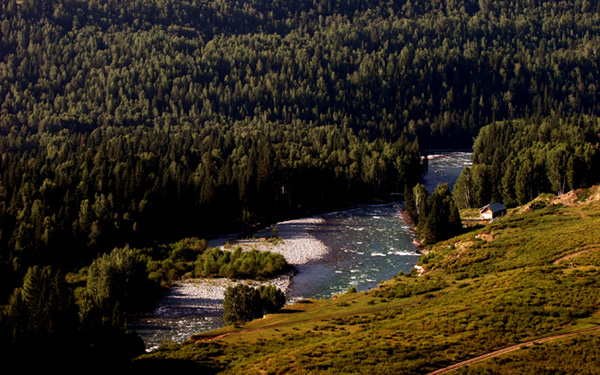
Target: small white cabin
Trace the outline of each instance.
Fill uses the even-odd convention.
[[[494,204],[489,204],[485,206],[480,209],[480,215],[482,220],[490,220],[503,215],[507,213],[506,212],[507,208],[503,205],[500,203],[492,203]]]

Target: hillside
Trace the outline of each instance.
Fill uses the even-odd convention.
[[[427,270],[423,276],[401,275],[380,284],[379,288],[363,293],[347,293],[331,300],[312,300],[285,307],[281,312],[246,324],[197,335],[182,345],[166,344],[159,351],[137,358],[136,367],[144,370],[165,368],[195,371],[201,368],[224,374],[252,373],[409,374],[428,373],[462,361],[514,345],[524,344],[510,353],[456,369],[454,373],[487,373],[491,370],[506,373],[594,373],[600,335],[595,331],[534,343],[529,341],[598,326],[600,319],[598,311],[600,267],[600,186],[559,196],[542,196],[526,205],[512,210],[503,218],[428,248],[420,263]]]

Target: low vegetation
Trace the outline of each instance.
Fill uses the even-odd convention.
[[[332,300],[311,300],[284,307],[281,312],[262,319],[201,334],[180,345],[170,343],[157,351],[138,358],[135,363],[140,368],[169,359],[170,368],[191,364],[187,360],[198,358],[194,366],[222,374],[247,373],[260,369],[266,373],[423,374],[492,351],[538,338],[600,325],[597,302],[600,297],[600,232],[600,188],[596,187],[559,197],[545,195],[527,205],[512,210],[504,217],[484,226],[424,249],[428,254],[420,261],[426,272],[420,277],[414,273],[402,274],[367,292],[343,294]],[[588,333],[585,340],[577,337],[547,342],[459,370],[455,373],[538,373],[544,362],[551,366],[570,356],[575,349],[562,350],[573,344],[594,354],[597,335]],[[584,373],[591,370],[589,361],[577,362],[579,354],[557,366],[567,374],[579,365]],[[548,347],[552,356],[544,352]],[[211,341],[218,334],[221,338]]]
[[[541,345],[534,345],[498,358],[494,358],[484,363],[475,364],[463,369],[455,371],[453,375],[465,375],[506,373],[533,374],[569,374],[576,373],[582,375],[592,375],[598,373],[598,362],[600,355],[600,336],[597,332],[580,337],[572,337]]]

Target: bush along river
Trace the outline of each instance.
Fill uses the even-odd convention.
[[[380,281],[389,279],[401,272],[410,272],[420,257],[413,242],[415,234],[403,221],[398,209],[400,202],[359,206],[310,218],[276,224],[287,248],[296,258],[298,251],[309,251],[309,259],[296,262],[288,260],[298,271],[293,277],[285,276],[272,281],[286,292],[288,300],[330,298],[335,294],[343,293],[352,285],[360,292],[376,287]],[[231,282],[221,279],[185,283],[173,288],[158,303],[159,307],[151,313],[136,320],[129,326],[140,334],[149,350],[156,348],[166,339],[176,342],[183,342],[194,334],[222,327],[222,292]],[[428,171],[422,180],[429,193],[440,183],[454,184],[464,167],[471,164],[471,152],[455,151],[431,152],[428,158]],[[271,233],[269,227],[264,233]]]

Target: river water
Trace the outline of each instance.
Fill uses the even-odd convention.
[[[441,183],[448,183],[451,189],[465,166],[472,166],[472,151],[438,151],[436,152],[432,152],[428,157],[428,171],[423,178],[423,183],[429,192],[432,192],[437,185]]]
[[[330,298],[337,293],[343,293],[352,285],[360,292],[377,286],[380,281],[390,279],[401,271],[405,273],[410,272],[418,260],[419,255],[413,242],[415,234],[403,221],[398,210],[398,202],[381,204],[360,206],[345,210],[319,215],[326,220],[310,233],[325,244],[331,250],[324,258],[304,265],[297,266],[298,272],[292,279],[288,298],[294,300],[302,298]],[[165,338],[179,343],[197,333],[222,327],[224,324],[217,305],[221,301],[194,301],[184,300],[176,288],[172,293],[165,296],[162,305],[154,312],[153,317],[135,323],[130,327],[137,331],[144,340],[148,348],[156,348]],[[431,153],[428,158],[428,172],[423,179],[424,186],[431,192],[438,183],[449,183],[452,187],[465,165],[471,165],[471,152],[448,151]],[[209,310],[199,307],[208,304],[216,305]]]
[[[337,212],[320,215],[326,221],[311,233],[331,250],[325,258],[308,264],[296,266],[299,272],[293,279],[289,298],[330,298],[335,294],[344,292],[353,285],[360,292],[376,287],[380,281],[390,279],[400,272],[409,273],[418,260],[417,248],[414,244],[415,234],[403,221],[399,213],[398,206],[399,202],[377,205],[365,205]],[[471,152],[455,151],[442,151],[432,153],[428,158],[428,171],[422,181],[428,191],[432,192],[439,183],[448,183],[452,187],[465,166],[471,165]]]

